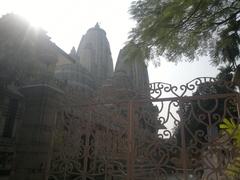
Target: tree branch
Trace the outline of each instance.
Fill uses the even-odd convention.
[[[202,2],[201,0],[200,0],[195,9],[194,8],[194,12],[193,10],[192,12],[187,18],[187,19],[177,25],[175,28],[178,28],[182,26],[193,17],[194,14],[198,11],[200,6]]]
[[[218,26],[223,24],[232,19],[239,13],[240,13],[240,10],[237,11],[233,14],[232,14],[226,19],[222,21],[214,23],[214,24]]]

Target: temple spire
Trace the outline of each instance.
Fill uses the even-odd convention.
[[[69,55],[77,61],[78,61],[78,58],[77,53],[75,47],[72,47],[71,51]]]
[[[95,28],[99,28],[100,29],[99,23],[97,22],[95,26]]]
[[[138,47],[133,43],[129,43],[129,44],[124,47],[124,48],[120,50],[117,61],[115,69],[115,75],[122,74],[128,77],[128,81],[131,83],[133,88],[137,91],[146,95],[149,95],[149,90],[148,88],[149,80],[147,67],[144,60],[144,57]],[[131,52],[137,52],[135,56],[130,55]]]
[[[76,55],[76,51],[75,47],[72,47],[70,54],[70,55],[74,55],[75,56]]]
[[[98,23],[96,23],[96,25],[88,30],[86,34],[83,36],[81,40],[77,51],[77,55],[79,59],[80,64],[84,67],[91,73],[98,85],[101,85],[102,83],[113,75],[113,63],[110,48],[109,43],[106,36],[106,32],[102,29],[100,28]]]

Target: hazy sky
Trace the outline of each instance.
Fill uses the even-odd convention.
[[[67,52],[68,54],[73,46],[77,47],[81,38],[89,28],[94,26],[98,21],[102,28],[106,31],[112,53],[114,63],[115,65],[119,50],[123,47],[125,42],[127,41],[128,33],[134,25],[134,21],[130,19],[130,15],[127,13],[132,0],[0,0],[0,16],[9,13],[15,13],[23,16],[35,26],[39,26],[46,30],[54,43]],[[178,65],[167,62],[162,58],[161,65],[159,68],[154,68],[152,64],[149,65],[149,73],[150,81],[157,81],[168,82],[177,84],[186,82],[196,77],[203,76],[213,76],[217,73],[216,68],[214,68],[209,65],[208,58],[205,57],[194,63],[178,63]]]

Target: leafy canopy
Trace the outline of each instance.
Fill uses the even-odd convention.
[[[240,25],[240,0],[138,0],[133,2],[130,9],[130,13],[137,23],[135,28],[131,31],[130,40],[139,44],[144,51],[148,50],[149,54],[146,54],[146,58],[150,59],[156,56],[163,55],[170,61],[177,62],[184,56],[190,61],[195,59],[200,55],[210,55],[213,63],[217,65],[223,62],[227,62],[234,66],[240,54],[239,51],[240,39],[239,35]]]

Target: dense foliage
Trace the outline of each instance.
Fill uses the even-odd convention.
[[[233,147],[235,151],[235,156],[233,156],[233,160],[229,163],[226,169],[226,172],[229,177],[233,177],[238,178],[240,177],[240,127],[239,123],[236,123],[233,119],[229,119],[225,118],[222,124],[220,124],[220,128],[225,131],[227,135],[232,139],[233,143]]]
[[[131,7],[130,12],[137,23],[130,36],[131,41],[135,41],[146,53],[146,58],[150,58],[163,55],[170,61],[176,62],[182,59],[183,56],[192,61],[200,55],[210,55],[213,63],[217,65],[223,62],[227,62],[232,66],[236,66],[236,62],[240,54],[239,50],[240,40],[239,34],[240,28],[240,0],[138,0],[133,2]]]

